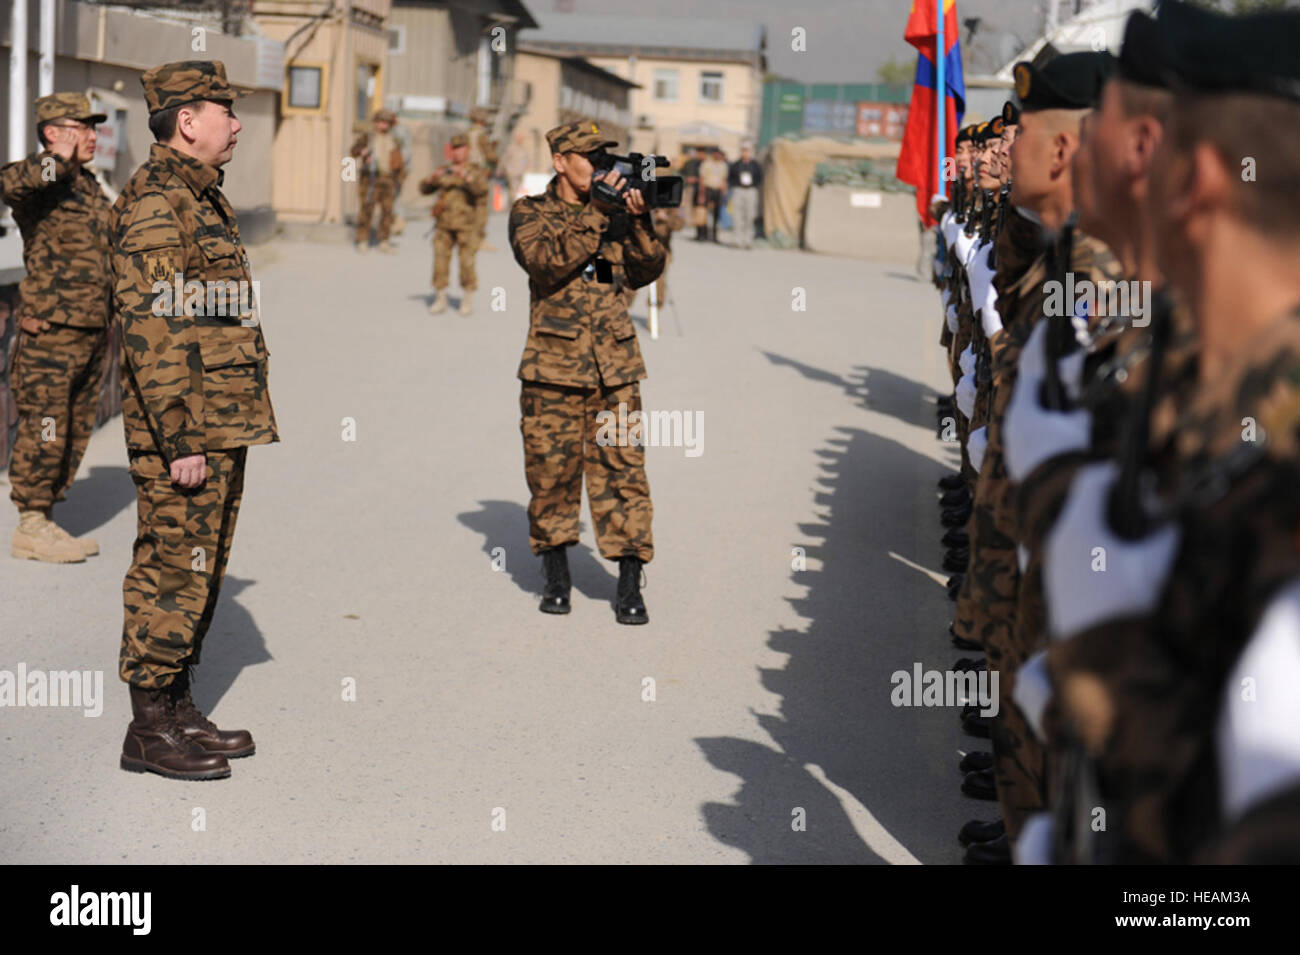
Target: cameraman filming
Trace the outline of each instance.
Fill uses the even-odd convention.
[[[519,370],[526,478],[531,492],[529,511],[531,550],[542,557],[546,583],[539,609],[546,613],[569,613],[571,585],[565,548],[577,543],[584,474],[600,555],[620,563],[615,619],[622,624],[645,624],[649,618],[640,592],[641,567],[653,558],[652,507],[644,466],[645,455],[639,382],[646,374],[624,292],[654,282],[667,261],[642,193],[613,169],[596,176],[616,142],[605,140],[594,122],[564,124],[546,133],[556,173],[543,195],[523,197],[512,205],[508,236],[515,258],[530,276],[530,327]],[[592,195],[593,176],[620,195],[617,204]]]

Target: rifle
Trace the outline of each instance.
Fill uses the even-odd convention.
[[[1065,301],[1065,292],[1068,287],[1069,264],[1072,252],[1074,224],[1072,220],[1066,223],[1060,235],[1047,251],[1047,279],[1057,281],[1062,289],[1062,315],[1048,316],[1045,347],[1046,355],[1046,375],[1042,386],[1041,403],[1048,410],[1065,411],[1071,406],[1059,373],[1059,361],[1071,352],[1077,344],[1074,334],[1072,303]]]

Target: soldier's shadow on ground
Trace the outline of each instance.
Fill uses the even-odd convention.
[[[965,819],[992,816],[988,803],[978,804],[959,794],[958,752],[979,747],[960,733],[956,709],[894,707],[892,674],[921,662],[924,669],[946,669],[959,654],[948,646],[943,631],[952,609],[940,584],[904,560],[938,571],[941,529],[927,493],[944,467],[896,442],[859,429],[839,428],[821,451],[816,504],[826,517],[791,529],[791,545],[805,548],[808,568],[792,570],[790,582],[806,591],[790,603],[805,623],[802,629],[771,630],[767,645],[788,657],[783,667],[761,670],[763,687],[780,696],[779,713],[755,715],[774,746],[733,738],[701,738],[696,741],[713,766],[742,778],[733,804],[707,803],[701,813],[716,839],[747,852],[754,863],[876,862],[902,856],[898,844],[923,862],[957,863],[961,855],[954,834]],[[893,839],[872,835],[868,812]],[[818,779],[821,775],[853,798],[842,798]],[[801,809],[807,831],[794,828]]]
[[[195,668],[192,694],[200,710],[209,715],[245,668],[272,660],[264,637],[249,611],[238,602],[239,594],[257,582],[226,574],[211,627],[204,640],[200,664]]]
[[[480,500],[476,511],[468,511],[457,515],[459,522],[483,537],[482,551],[492,559],[499,555],[497,548],[503,548],[505,565],[501,572],[524,593],[540,596],[544,582],[541,570],[541,559],[532,554],[529,543],[527,508],[514,501]],[[567,551],[573,588],[593,600],[613,600],[618,579],[605,568],[612,565],[601,558],[580,541]],[[587,523],[582,522],[581,535],[588,535]]]
[[[791,368],[810,380],[832,385],[865,409],[890,416],[910,424],[931,429],[935,427],[934,407],[940,395],[934,388],[884,369],[865,365],[856,365],[847,376],[811,366],[789,357],[764,351],[764,355],[773,365]]]
[[[56,506],[54,516],[58,523],[74,537],[88,534],[111,521],[117,514],[133,505],[136,499],[136,492],[128,468],[115,466],[96,466],[72,485],[65,500]]]
[[[434,294],[432,290],[423,293],[407,295],[407,300],[421,303],[424,316],[431,319],[449,316],[459,318],[458,310],[462,301],[463,292],[454,292],[448,288],[447,293],[447,307],[445,311],[434,316],[427,311],[434,300]],[[480,304],[475,306],[475,315],[480,311],[491,311],[483,305],[484,300],[480,298]]]

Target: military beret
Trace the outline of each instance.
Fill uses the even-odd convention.
[[[1238,16],[1225,16],[1184,3],[1165,2],[1162,6],[1158,22],[1164,33],[1166,54],[1164,68],[1172,89],[1214,93],[1245,92],[1269,95],[1300,102],[1300,12],[1293,9]]]
[[[175,107],[205,100],[229,102],[252,91],[231,86],[227,78],[225,66],[221,61],[186,61],[166,64],[150,69],[141,76],[147,108],[150,115]]]
[[[1001,115],[989,121],[987,138],[991,140],[1000,138],[1003,133],[1005,125]]]
[[[1127,21],[1119,59],[1118,75],[1126,81],[1151,87],[1160,88],[1168,86],[1162,32],[1156,20],[1141,11],[1134,11]]]
[[[467,135],[463,133],[457,133],[451,137],[450,144],[451,148],[456,148],[470,145],[469,144],[469,140]]]
[[[1014,68],[1016,91],[1023,112],[1053,109],[1093,109],[1099,102],[1102,87],[1115,71],[1117,61],[1111,54],[1104,52],[1077,52],[1060,55],[1050,60],[1040,68],[1027,61],[1018,62]]]
[[[1015,126],[1019,124],[1020,114],[1021,110],[1009,99],[1003,106],[1001,116],[1004,126]]]
[[[54,93],[35,100],[35,118],[38,125],[60,119],[71,119],[93,124],[104,123],[107,119],[106,114],[92,113],[89,99],[83,93]]]
[[[966,126],[959,129],[955,139],[955,145],[958,145],[964,142],[970,142],[973,128],[972,126]]]
[[[571,152],[586,153],[610,146],[617,146],[617,141],[604,139],[596,123],[584,121],[566,124],[554,128],[545,135],[552,154]]]

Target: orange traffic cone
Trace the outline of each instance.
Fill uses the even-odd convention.
[[[504,211],[505,203],[504,191],[499,183],[493,182],[493,188],[492,205],[493,211],[498,212]]]

